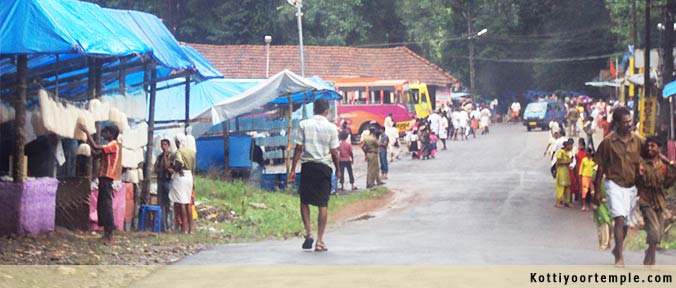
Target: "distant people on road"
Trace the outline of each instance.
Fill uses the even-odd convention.
[[[344,192],[344,185],[345,171],[346,169],[349,176],[349,182],[352,186],[351,190],[354,191],[358,188],[354,185],[354,181],[355,183],[352,166],[354,162],[353,146],[347,140],[347,134],[342,132],[339,136],[340,143],[338,148],[339,152],[340,174],[340,186],[339,190]]]
[[[631,132],[633,124],[630,112],[626,107],[617,107],[614,111],[612,119],[615,131],[608,134],[600,144],[594,157],[594,162],[599,166],[595,186],[599,188],[605,175],[605,188],[611,215],[615,221],[614,228],[615,245],[613,252],[616,266],[624,266],[623,251],[623,242],[625,238],[632,211],[636,202],[637,193],[636,183],[640,166],[641,150],[645,141],[638,135]],[[597,194],[594,200],[597,205],[601,203],[601,194]]]
[[[379,176],[379,145],[378,138],[376,138],[377,129],[374,125],[369,127],[370,133],[363,140],[362,148],[364,152],[365,156],[365,160],[367,164],[367,172],[366,187],[369,189],[375,187],[376,185],[380,185],[384,184],[381,180]]]
[[[481,113],[478,107],[477,108],[471,111],[470,115],[469,115],[471,120],[470,129],[471,129],[468,135],[471,133],[473,136],[473,138],[476,138],[476,134],[478,129],[479,129],[480,123]]]
[[[577,123],[580,116],[579,112],[576,106],[571,106],[568,110],[566,117],[568,125],[569,130],[568,135],[571,137],[577,137],[578,135],[578,128]]]
[[[580,165],[578,173],[578,176],[580,180],[580,189],[582,206],[581,211],[587,211],[588,209],[589,200],[588,195],[592,195],[595,193],[595,189],[591,181],[593,175],[596,168],[596,164],[593,160],[593,151],[588,147],[584,157],[580,162]]]
[[[583,125],[583,131],[585,132],[586,136],[587,148],[590,148],[593,153],[595,150],[594,148],[593,135],[595,132],[595,128],[593,124],[593,119],[595,119],[591,116],[588,116]]]
[[[484,107],[481,111],[481,117],[480,126],[482,130],[481,129],[481,134],[484,135],[489,133],[489,126],[491,122],[491,117],[492,113],[491,112],[488,108]]]
[[[664,190],[672,185],[676,177],[673,165],[673,161],[667,162],[660,157],[663,145],[660,139],[654,136],[646,138],[645,147],[645,153],[646,157],[641,163],[639,170],[639,177],[637,184],[639,200],[639,207],[644,219],[648,247],[645,252],[644,265],[654,266],[656,263],[656,250],[657,246],[662,240],[664,233],[664,220],[663,213],[667,208]]]
[[[439,114],[438,110],[434,110],[428,117],[428,123],[429,121],[431,131],[436,133],[438,134],[440,129],[441,121],[441,117]]]
[[[394,126],[394,122],[392,117],[392,113],[387,113],[389,114],[385,117],[383,125],[385,127],[392,127]]]
[[[611,227],[613,221],[607,204],[607,200],[605,188],[602,181],[600,187],[594,185],[596,177],[600,177],[597,171],[593,171],[591,179],[590,186],[593,187],[592,192],[592,196],[595,197],[599,193],[600,203],[592,203],[591,206],[593,210],[593,215],[597,228],[599,240],[599,248],[601,251],[610,249]]]
[[[570,207],[570,188],[571,182],[569,165],[574,161],[570,153],[573,147],[574,141],[569,140],[565,142],[563,148],[558,150],[556,153],[556,199],[555,208]]]
[[[388,149],[390,141],[389,137],[385,133],[384,127],[381,127],[379,132],[377,134],[379,138],[379,150],[378,148],[381,175],[380,179],[388,179],[388,170],[389,172],[388,165]]]
[[[295,149],[289,177],[291,181],[295,181],[297,162],[301,160],[301,171],[302,179],[299,186],[301,216],[305,230],[305,239],[302,245],[302,249],[311,249],[314,241],[311,229],[309,205],[318,206],[317,240],[314,251],[321,252],[328,250],[323,238],[327,220],[327,209],[332,183],[332,163],[337,178],[341,177],[338,149],[340,145],[337,131],[332,123],[326,119],[329,112],[329,102],[324,99],[314,100],[313,117],[300,122],[298,131],[295,141]]]
[[[519,123],[520,121],[520,116],[521,104],[517,101],[516,101],[511,104],[510,109],[511,114],[509,115],[511,116],[510,121],[511,122]]]
[[[408,150],[411,154],[412,159],[420,158],[419,157],[419,146],[418,130],[414,128],[412,132],[411,133],[407,135],[406,141],[408,149]]]
[[[458,121],[459,129],[458,134],[460,134],[461,140],[466,140],[468,139],[467,135],[467,131],[469,124],[469,113],[461,108],[459,108],[458,111]]]
[[[441,118],[440,125],[439,138],[443,145],[442,151],[447,149],[446,143],[447,137],[448,139],[449,121],[448,116],[446,112],[443,112]]]
[[[437,141],[438,143],[438,138],[435,132],[433,131],[431,131],[429,137],[429,147],[430,153],[429,158],[430,156],[433,160],[438,150]]]
[[[353,133],[351,129],[348,125],[348,123],[347,121],[343,121],[341,126],[339,134],[346,134],[347,136],[347,142],[350,143],[351,143],[352,133]]]
[[[549,126],[550,133],[553,137],[554,133],[559,132],[559,133],[561,132],[560,128],[560,124],[554,119],[552,119],[551,121],[550,119]]]

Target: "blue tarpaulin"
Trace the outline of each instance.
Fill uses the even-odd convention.
[[[663,90],[663,97],[669,97],[675,95],[676,95],[676,81],[672,81],[674,82],[671,82],[666,85],[665,86]]]
[[[237,95],[259,83],[261,79],[212,79],[207,81],[203,81],[196,84],[191,84],[190,95],[189,117],[193,118],[203,111],[227,98]],[[181,85],[170,88],[157,91],[158,103],[155,110],[155,120],[159,121],[176,120],[180,120],[184,118],[185,110],[185,86]],[[171,80],[164,84],[171,85],[179,80]]]
[[[158,17],[153,15],[136,11],[119,10],[102,8],[95,4],[71,0],[6,0],[0,8],[0,54],[6,55],[21,54],[28,54],[29,77],[37,82],[29,88],[43,87],[49,90],[56,90],[56,77],[52,72],[41,78],[30,75],[33,69],[54,64],[58,61],[70,66],[69,71],[59,74],[59,93],[61,97],[73,99],[86,99],[87,83],[76,77],[69,79],[69,76],[86,75],[90,61],[85,56],[106,57],[102,74],[103,91],[116,89],[119,85],[117,67],[123,65],[142,66],[153,58],[157,63],[157,78],[170,77],[178,72],[187,70],[194,71],[193,81],[199,81],[212,78],[223,78],[222,74],[207,60],[190,47],[180,45]],[[13,75],[16,71],[15,61],[10,58],[0,59],[0,75],[7,84],[14,83]],[[126,85],[130,90],[141,89],[144,78],[144,71],[137,71],[126,75]],[[0,88],[0,96],[13,93],[13,89]],[[80,81],[80,85],[72,83]]]

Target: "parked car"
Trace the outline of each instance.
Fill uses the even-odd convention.
[[[560,124],[565,120],[566,112],[564,103],[559,101],[542,101],[540,102],[533,102],[528,104],[523,115],[523,125],[530,131],[535,128],[541,128],[544,130],[549,130],[549,122],[553,120]]]

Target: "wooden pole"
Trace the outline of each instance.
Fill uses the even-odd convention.
[[[190,91],[191,85],[190,80],[191,82],[191,77],[192,76],[188,75],[184,78],[186,79],[185,90],[185,132],[187,135],[189,124],[190,118],[189,118],[190,98]]]
[[[119,85],[119,92],[122,96],[126,94],[126,75],[124,66],[126,65],[126,58],[121,58],[120,61],[120,66],[121,66],[118,77],[120,78],[118,79]]]
[[[288,111],[287,140],[288,140],[287,144],[285,161],[286,165],[286,186],[288,186],[290,180],[291,166],[291,153],[293,125],[292,120],[293,106],[291,93],[287,94],[288,104]]]
[[[150,88],[149,107],[148,130],[148,139],[146,152],[144,164],[144,173],[143,192],[145,196],[150,191],[152,159],[153,149],[153,140],[154,121],[155,113],[156,91],[156,84],[155,80],[157,76],[155,63],[153,63],[149,71],[146,69],[147,73],[150,73]]]
[[[19,55],[17,63],[17,74],[18,82],[16,90],[15,115],[16,130],[15,137],[15,148],[13,160],[13,182],[22,184],[26,176],[23,169],[25,160],[24,159],[24,128],[26,119],[26,105],[27,83],[27,55]]]

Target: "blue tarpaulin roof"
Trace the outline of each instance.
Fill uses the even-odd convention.
[[[59,74],[59,96],[73,99],[86,98],[87,84],[79,79],[68,79],[69,76],[82,75],[88,73],[88,61],[82,55],[114,57],[106,59],[102,80],[104,91],[115,89],[119,86],[117,66],[122,65],[121,57],[125,57],[125,64],[139,66],[148,62],[150,56],[157,61],[157,78],[168,77],[182,71],[194,71],[193,81],[200,81],[212,78],[224,77],[209,61],[190,47],[180,45],[158,17],[153,15],[136,11],[119,10],[102,8],[95,4],[71,0],[7,0],[0,8],[0,38],[0,54],[6,55],[21,54],[29,54],[29,78],[38,80],[37,84],[49,90],[55,90],[56,76],[52,73],[41,78],[30,74],[33,69],[53,64],[57,61],[67,61],[72,67],[67,71]],[[14,59],[6,58],[0,61],[0,75],[7,84],[12,84],[12,74],[17,73]],[[138,70],[126,76],[126,86],[140,89],[144,79],[144,72]],[[0,94],[4,95],[13,93],[13,89],[0,88]],[[70,83],[80,81],[80,85]]]
[[[5,0],[0,7],[0,19],[4,19],[0,25],[0,54],[29,54],[38,53],[47,54],[80,53],[91,55],[110,56],[108,55],[123,56],[138,53],[148,53],[151,49],[132,34],[121,28],[122,24],[102,11],[101,7],[91,3],[68,0]]]

